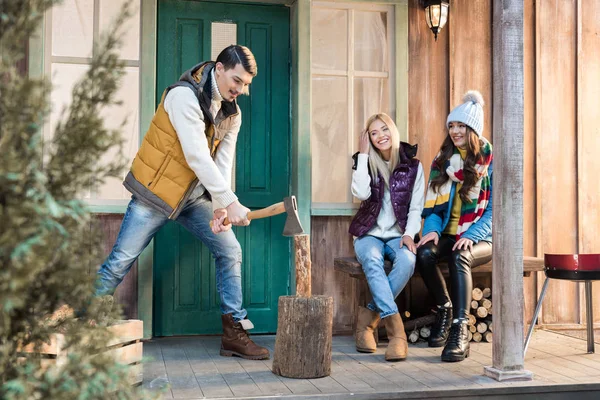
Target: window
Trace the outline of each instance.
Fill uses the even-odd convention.
[[[73,86],[87,70],[91,61],[94,40],[98,39],[101,33],[108,28],[123,4],[129,0],[64,0],[61,4],[52,8],[46,16],[45,49],[45,74],[52,79],[53,89],[51,97],[52,109],[47,126],[44,129],[44,138],[48,140],[63,110],[69,103]],[[133,159],[139,147],[140,132],[139,127],[139,96],[140,0],[131,2],[133,14],[124,30],[123,45],[120,51],[120,58],[126,62],[125,74],[117,96],[122,102],[121,106],[104,110],[104,122],[110,128],[117,128],[126,118],[127,122],[122,131],[125,141],[124,151],[129,160]],[[89,204],[102,206],[111,205],[125,205],[130,197],[130,193],[122,186],[122,178],[112,178],[83,196]],[[107,153],[100,162],[107,162],[114,154]],[[124,170],[123,177],[128,172]]]
[[[312,214],[325,214],[343,211],[350,212],[358,206],[358,202],[351,196],[351,155],[358,149],[358,136],[369,116],[378,112],[385,112],[395,119],[394,60],[393,52],[394,32],[394,6],[353,3],[314,2],[311,15],[312,105],[311,151],[312,157]]]

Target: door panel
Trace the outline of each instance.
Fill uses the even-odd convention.
[[[262,208],[280,201],[289,194],[290,186],[289,176],[290,132],[289,110],[290,94],[289,54],[290,50],[289,28],[289,10],[285,7],[166,0],[158,2],[157,85],[156,103],[158,104],[166,87],[176,81],[183,72],[199,62],[210,59],[211,51],[211,23],[216,22],[234,23],[237,27],[237,44],[248,46],[255,56],[258,66],[258,74],[250,85],[250,96],[239,96],[238,101],[243,117],[237,145],[234,189],[242,204],[252,209]],[[154,277],[154,336],[221,333],[219,298],[216,290],[214,261],[207,248],[177,223],[170,222],[156,235]],[[233,228],[243,249],[242,277],[244,305],[255,326],[254,332],[274,332],[276,328],[278,296],[289,294],[290,240],[281,236],[285,220],[283,215],[271,218],[253,221],[249,227]]]

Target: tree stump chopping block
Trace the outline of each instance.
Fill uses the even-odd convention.
[[[280,296],[278,304],[278,325],[272,370],[275,374],[286,377],[307,379],[329,376],[331,372],[332,336],[333,298],[326,296],[299,297],[295,296]]]

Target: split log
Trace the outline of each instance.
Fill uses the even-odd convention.
[[[408,337],[408,341],[411,343],[416,343],[419,339],[419,333],[416,331],[418,330],[413,330]]]
[[[488,330],[488,331],[493,332],[492,325],[492,320],[487,319],[487,320],[483,321],[487,324]]]
[[[482,340],[482,334],[478,332],[474,332],[476,333],[473,333],[473,338],[471,339],[475,342],[481,342]]]
[[[484,290],[483,288],[482,294],[484,298],[490,298],[491,296],[491,289],[489,288],[485,288]]]
[[[482,290],[478,288],[474,288],[472,291],[472,299],[478,301],[482,299],[483,298],[483,294]]]
[[[477,332],[477,329],[475,325],[473,325],[469,324],[468,327],[469,332],[473,333]]]
[[[488,329],[487,324],[486,324],[483,322],[479,322],[476,327],[477,332],[481,333],[481,334],[485,333]]]
[[[490,343],[492,343],[493,337],[493,333],[489,331],[483,334],[483,341]]]
[[[468,331],[468,342],[472,341],[473,337],[473,333],[470,331]]]
[[[304,297],[311,297],[311,263],[310,240],[310,235],[305,234],[294,236],[295,252],[296,280],[296,295]]]
[[[471,309],[476,310],[480,305],[478,301],[474,300],[472,300],[471,303]]]
[[[429,338],[431,332],[429,326],[425,326],[420,329],[420,336],[425,339]]]
[[[492,305],[492,301],[488,299],[483,299],[480,301],[480,305],[488,310],[491,309]]]
[[[485,307],[481,307],[481,305],[477,310],[477,315],[479,318],[483,318],[487,317],[488,313],[488,311]]]
[[[308,379],[329,376],[331,372],[332,338],[333,298],[326,296],[313,296],[308,298],[295,296],[280,296],[278,303],[278,325],[272,369],[273,373],[284,377]]]
[[[435,315],[429,315],[422,317],[411,320],[404,322],[404,325],[405,331],[409,332],[420,328],[427,325],[432,325],[435,321]]]
[[[470,314],[469,315],[468,317],[469,321],[468,323],[471,325],[475,325],[477,321],[476,322],[476,317],[474,315]]]

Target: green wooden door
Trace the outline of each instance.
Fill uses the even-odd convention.
[[[289,12],[287,7],[173,0],[158,1],[157,74],[157,105],[165,88],[177,80],[181,73],[199,62],[211,59],[211,52],[212,32],[218,32],[224,22],[237,35],[236,42],[251,49],[257,59],[258,73],[250,87],[250,95],[237,98],[243,117],[236,153],[235,191],[242,204],[254,210],[281,201],[290,192],[290,133]],[[156,236],[154,260],[154,336],[202,334],[216,334],[221,332],[219,301],[215,280],[215,264],[207,248],[177,223],[170,222]],[[243,250],[242,277],[244,300],[243,304],[255,326],[253,333],[276,331],[278,297],[289,293],[290,239],[281,236],[285,219],[283,215],[271,218],[253,221],[249,227],[234,228]]]

